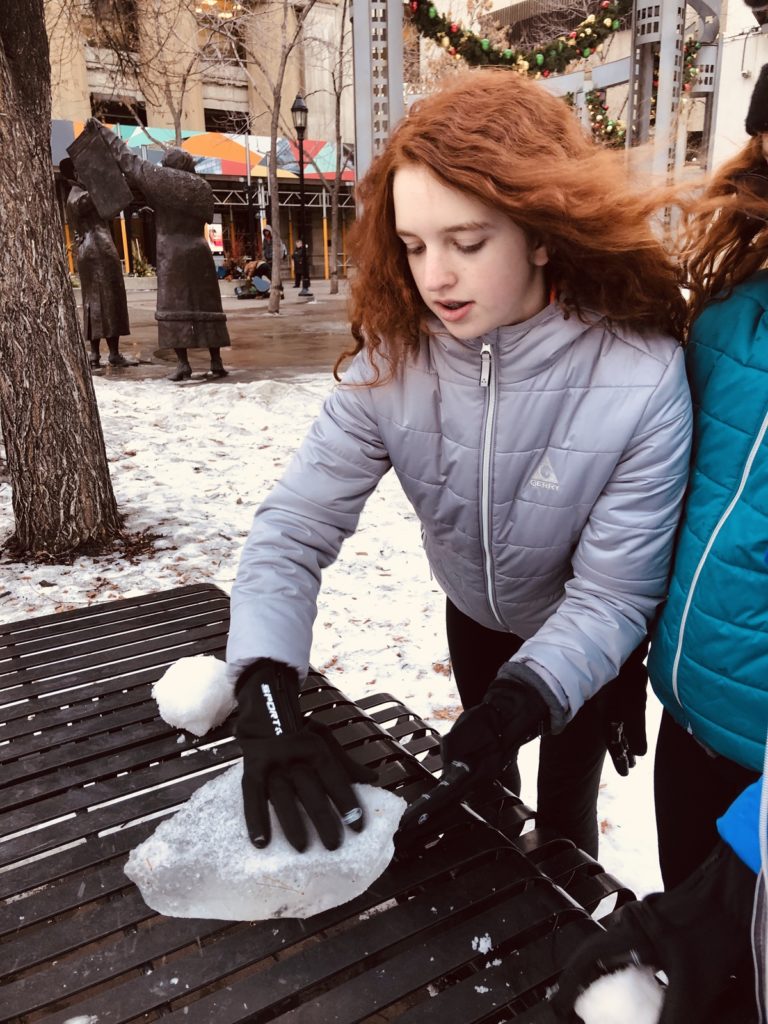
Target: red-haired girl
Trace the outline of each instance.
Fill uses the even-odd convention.
[[[446,594],[449,649],[464,711],[443,741],[447,773],[429,809],[451,803],[513,764],[520,744],[542,733],[537,824],[550,826],[594,855],[597,851],[596,796],[606,745],[604,712],[591,697],[619,675],[618,696],[644,682],[641,648],[622,675],[622,667],[643,642],[649,620],[663,595],[688,465],[691,408],[678,336],[686,313],[674,270],[650,224],[654,196],[629,185],[620,156],[596,147],[563,102],[514,72],[485,70],[464,74],[412,108],[360,186],[361,213],[351,243],[357,271],[352,284],[353,360],[282,479],[257,512],[233,591],[228,660],[238,673],[238,735],[244,751],[244,795],[249,834],[258,847],[270,841],[267,800],[272,802],[289,840],[300,850],[309,841],[297,803],[302,803],[325,845],[334,849],[342,839],[341,821],[358,830],[364,822],[349,781],[361,777],[328,736],[313,731],[298,713],[297,690],[307,669],[321,573],[355,529],[364,503],[388,469],[394,469],[421,523],[428,562]],[[643,753],[644,733],[628,745]]]

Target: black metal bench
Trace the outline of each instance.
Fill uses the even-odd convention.
[[[165,918],[151,911],[122,871],[129,852],[198,787],[240,756],[228,723],[198,740],[162,722],[150,693],[152,683],[179,657],[205,653],[223,655],[228,625],[228,597],[215,587],[198,585],[0,626],[0,1020],[63,1024],[77,1017],[102,1024],[160,1019],[200,1024],[246,1021],[319,1024],[398,1021],[402,1024],[551,1021],[545,995],[568,955],[585,936],[599,927],[588,914],[610,892],[621,902],[633,895],[571,844],[535,830],[518,834],[533,813],[499,785],[471,812],[458,806],[452,827],[422,856],[393,864],[367,892],[352,902],[310,919],[239,923]],[[314,672],[301,697],[303,708],[328,725],[353,756],[379,770],[382,784],[411,800],[430,785],[440,764],[437,734],[392,696],[383,693],[354,703]]]

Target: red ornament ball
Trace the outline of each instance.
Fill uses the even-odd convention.
[[[611,0],[602,0],[601,5],[600,5],[602,9],[606,9],[610,6],[611,2]]]
[[[413,12],[417,12],[419,7],[419,3],[418,0],[411,0],[410,5],[410,7]]]
[[[456,34],[459,32],[459,28],[458,24],[455,23],[451,23],[450,28],[450,30],[452,34]]]
[[[576,31],[573,31],[569,33],[568,38],[572,39],[576,39],[577,35]]]

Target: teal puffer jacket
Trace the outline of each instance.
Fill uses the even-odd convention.
[[[695,420],[692,468],[668,598],[655,631],[649,666],[653,688],[674,719],[710,749],[753,770],[761,770],[768,722],[768,272],[763,270],[735,289],[727,300],[710,303],[695,323],[687,357]]]

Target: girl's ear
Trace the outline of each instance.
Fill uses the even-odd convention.
[[[537,239],[532,239],[529,250],[529,258],[531,265],[541,267],[545,266],[549,261],[549,254],[546,245]]]

